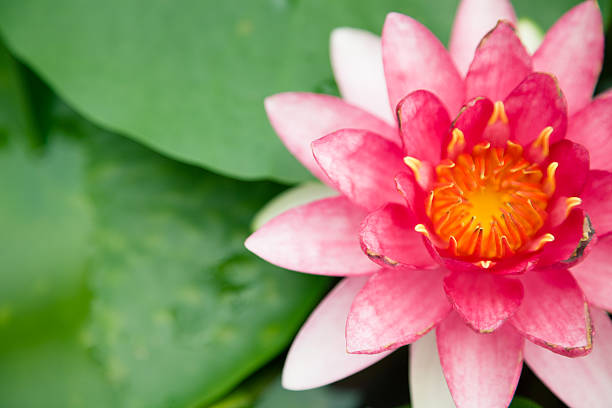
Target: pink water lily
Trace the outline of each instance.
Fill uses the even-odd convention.
[[[570,10],[548,32],[538,50],[531,56],[515,33],[513,7],[505,0],[462,0],[456,17],[448,52],[426,27],[409,17],[394,13],[387,15],[381,39],[361,30],[338,29],[331,35],[332,66],[344,100],[331,96],[301,93],[278,94],[265,100],[270,121],[289,150],[319,179],[336,189],[340,195],[293,208],[268,222],[245,241],[248,249],[272,263],[299,272],[345,277],[320,304],[301,329],[290,350],[282,377],[285,388],[306,389],[337,381],[376,362],[396,348],[411,343],[411,379],[413,406],[504,407],[511,402],[524,360],[551,390],[571,407],[605,407],[612,401],[612,323],[604,310],[612,310],[612,268],[608,254],[612,247],[612,97],[606,94],[591,100],[603,59],[602,16],[595,1],[587,1]]]

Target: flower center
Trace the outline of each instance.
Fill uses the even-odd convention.
[[[529,242],[543,225],[547,217],[546,210],[549,198],[555,188],[554,174],[557,164],[552,162],[545,177],[538,164],[531,163],[523,157],[523,147],[508,141],[506,148],[492,148],[489,143],[482,143],[475,146],[471,154],[461,153],[453,160],[445,159],[436,168],[437,179],[433,189],[426,200],[426,212],[432,222],[435,233],[439,238],[448,243],[448,249],[456,256],[477,260],[496,260],[516,252]]]

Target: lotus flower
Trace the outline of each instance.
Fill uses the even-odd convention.
[[[612,269],[608,255],[612,249],[612,137],[612,97],[604,95],[591,100],[603,58],[602,18],[595,1],[585,1],[566,13],[547,33],[540,47],[531,56],[515,33],[513,7],[505,0],[462,0],[455,19],[448,51],[423,24],[397,13],[387,15],[381,38],[360,30],[338,28],[331,36],[332,65],[343,98],[305,93],[284,93],[266,99],[266,107],[271,123],[289,150],[322,181],[340,194],[293,208],[266,223],[245,241],[248,249],[271,263],[300,272],[344,277],[309,317],[291,347],[283,373],[284,387],[304,390],[339,380],[372,364],[400,346],[412,343],[410,365],[413,406],[503,407],[511,402],[524,360],[549,388],[572,407],[604,407],[612,402],[612,323],[604,310],[612,310]]]

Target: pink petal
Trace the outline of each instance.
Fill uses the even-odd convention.
[[[532,73],[512,91],[504,101],[505,109],[509,122],[511,133],[511,138],[523,146],[528,146],[535,140],[544,128],[550,126],[554,129],[550,137],[550,145],[564,138],[567,125],[567,112],[565,99],[554,77],[548,74],[540,73]]]
[[[604,39],[602,17],[596,1],[584,1],[561,17],[547,33],[541,45],[533,57],[534,70],[553,73],[559,80],[560,85],[567,98],[569,114],[579,111],[589,103],[599,75],[603,61]]]
[[[396,187],[398,191],[402,196],[406,202],[407,206],[422,219],[425,215],[424,207],[422,204],[424,197],[424,193],[420,188],[412,172],[402,172],[395,176]]]
[[[517,21],[511,2],[507,0],[462,0],[458,7],[453,26],[449,47],[450,53],[460,72],[463,76],[467,72],[477,47],[482,38],[491,30],[500,19],[507,20],[513,23]]]
[[[612,259],[609,257],[612,252],[612,235],[607,235],[598,240],[588,255],[579,263],[571,268],[570,272],[575,277],[589,302],[599,307],[612,311]]]
[[[420,89],[428,90],[440,98],[449,112],[457,112],[464,100],[465,90],[464,84],[447,51],[437,38],[424,26],[410,17],[396,13],[389,13],[384,24],[382,37],[383,63],[391,107],[396,107],[400,100],[413,91]]]
[[[397,270],[384,270],[372,276],[353,302],[347,321],[346,331],[348,352],[371,354],[393,349],[412,342],[424,335],[449,313],[451,307],[444,294],[441,281],[444,271],[435,269],[415,270]]]
[[[313,152],[316,160],[332,182],[334,187],[347,196],[355,203],[368,209],[373,210],[388,202],[402,202],[402,197],[396,190],[394,178],[396,174],[406,170],[402,152],[398,146],[379,136],[364,130],[344,129],[333,133],[315,141],[312,145]]]
[[[426,225],[429,224],[429,220],[426,214],[424,204],[427,190],[428,193],[432,187],[434,180],[434,168],[430,165],[428,166],[422,165],[420,173],[421,173],[420,180],[425,184],[430,186],[425,189],[417,181],[413,172],[402,172],[396,175],[395,180],[397,190],[404,199],[408,207],[420,221],[425,223]]]
[[[499,328],[504,321],[514,314],[519,307],[523,296],[523,287],[519,280],[515,278],[495,275],[485,271],[474,272],[468,271],[452,273],[444,279],[444,289],[455,309],[459,314],[473,329],[482,333],[489,333]]]
[[[371,274],[379,268],[364,255],[359,245],[359,226],[366,214],[363,210],[355,206],[345,197],[336,197],[316,201],[290,210],[274,218],[250,236],[245,243],[247,249],[269,262],[284,268],[307,273],[338,276]]]
[[[307,93],[282,93],[266,98],[265,103],[266,112],[273,127],[289,151],[307,168],[317,177],[328,184],[329,181],[315,161],[312,154],[311,145],[313,141],[339,129],[348,128],[360,128],[374,132],[399,145],[400,141],[397,130],[382,120],[333,96]]]
[[[567,134],[567,138],[583,145],[589,150],[591,169],[612,170],[612,141],[610,134],[612,130],[612,98],[608,97],[600,97],[596,99],[589,105],[581,111],[570,117]]]
[[[544,267],[556,264],[562,261],[565,261],[572,257],[576,249],[579,245],[584,233],[584,212],[579,209],[573,209],[563,223],[558,227],[550,231],[554,237],[554,241],[546,244],[543,248],[539,255],[538,264],[540,267]],[[544,226],[542,230],[548,230]]]
[[[369,112],[383,119],[387,122],[395,126],[394,112],[390,109],[382,62],[382,50],[380,37],[364,30],[349,28],[338,28],[332,31],[330,43],[331,62],[337,84],[344,100]]]
[[[495,28],[483,38],[478,47],[466,77],[466,94],[468,99],[480,96],[485,96],[495,101],[502,101],[532,70],[531,58],[520,40],[516,35],[514,27],[508,22],[500,21]]]
[[[538,345],[549,349],[556,353],[568,356],[581,356],[589,353],[592,345],[592,331],[588,307],[583,295],[575,280],[566,269],[537,269],[525,273],[522,280],[525,290],[525,294],[521,307],[509,321],[528,339]]]
[[[542,348],[527,342],[524,350],[526,362],[539,378],[566,404],[574,408],[608,408],[612,399],[612,323],[604,311],[591,309],[595,330],[593,351],[587,357],[569,358],[552,353]]]
[[[303,390],[322,386],[340,380],[357,372],[375,363],[390,353],[384,353],[373,355],[356,355],[347,353],[345,335],[346,318],[354,298],[367,281],[367,277],[350,277],[341,281],[327,296],[312,313],[297,335],[290,349],[286,359],[282,377],[283,387],[292,390]]]
[[[397,108],[397,114],[400,125],[400,133],[402,140],[405,154],[411,156],[434,163],[440,162],[442,144],[449,131],[451,122],[448,114],[442,102],[431,92],[423,90],[419,90],[410,94],[400,101]]]
[[[548,162],[556,162],[559,164],[555,174],[556,184],[554,197],[561,196],[570,197],[575,196],[579,196],[585,185],[589,172],[589,153],[584,146],[578,144],[567,140],[563,140],[550,147],[550,154],[548,158]]]
[[[493,112],[494,105],[488,98],[480,97],[471,100],[462,108],[457,117],[453,122],[452,127],[461,130],[464,135],[466,144],[465,151],[470,152],[474,145],[475,145],[483,140],[483,134],[488,125],[489,120]],[[448,139],[443,146],[447,146],[450,139],[450,133]]]
[[[479,334],[470,329],[457,314],[452,314],[439,325],[437,331],[437,342],[441,365],[455,403],[458,408],[475,408],[504,407],[508,406],[512,398],[521,372],[523,339],[511,326],[505,325],[490,334]]]
[[[583,207],[590,218],[596,232],[600,236],[612,231],[612,173],[607,171],[595,170],[589,173],[587,182],[581,196],[583,203]]]
[[[413,230],[418,221],[412,212],[405,206],[398,204],[388,204],[383,207],[369,214],[363,222],[361,228],[361,243],[363,251],[374,261],[384,267],[407,266],[415,268],[421,268],[436,265],[423,243],[423,235]]]
[[[410,359],[409,380],[411,401],[414,408],[455,408],[455,406],[439,362],[435,331],[427,334],[415,342],[410,345]]]

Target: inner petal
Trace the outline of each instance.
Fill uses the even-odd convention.
[[[436,168],[436,181],[426,201],[426,211],[432,222],[435,233],[440,240],[448,244],[448,248],[453,255],[475,261],[497,260],[517,252],[526,246],[542,227],[547,217],[548,200],[554,189],[554,174],[557,164],[552,162],[546,172],[542,171],[537,163],[532,163],[523,157],[523,147],[508,141],[505,147],[491,147],[490,143],[482,143],[475,146],[471,153],[462,153],[457,155],[454,160],[445,159]]]

